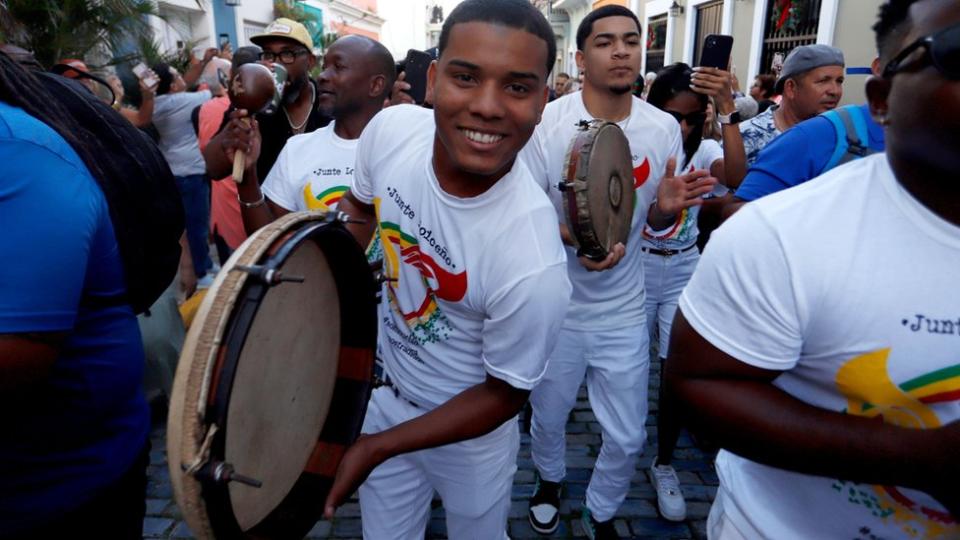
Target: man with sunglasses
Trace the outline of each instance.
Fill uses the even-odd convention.
[[[303,24],[286,18],[278,18],[269,25],[263,33],[250,37],[251,41],[262,48],[260,60],[268,65],[278,64],[287,70],[287,81],[284,88],[281,107],[275,114],[256,114],[261,137],[261,145],[256,168],[258,179],[265,179],[288,139],[295,135],[311,132],[330,123],[330,118],[322,112],[316,82],[311,79],[309,73],[316,63],[311,36]],[[251,138],[250,128],[237,121],[232,121],[216,136],[211,140],[204,151],[208,175],[213,178],[220,178],[230,175],[232,168],[231,156],[236,149],[250,150],[248,146]],[[238,113],[231,113],[235,120],[240,117]]]
[[[960,261],[960,135],[960,0],[891,0],[882,6],[876,31],[883,76],[870,78],[866,89],[872,114],[885,131],[887,153],[869,156],[833,170],[816,180],[746,205],[715,234],[680,302],[665,377],[666,388],[684,402],[688,426],[712,437],[723,449],[715,462],[721,484],[706,527],[710,538],[960,538],[960,496],[955,485],[960,473],[960,356],[960,292],[955,283]]]

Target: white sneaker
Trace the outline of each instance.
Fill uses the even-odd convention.
[[[683,521],[686,517],[686,506],[676,472],[671,465],[658,465],[655,457],[650,469],[651,481],[657,493],[658,508],[663,518],[672,521]]]

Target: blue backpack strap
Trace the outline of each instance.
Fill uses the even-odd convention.
[[[855,105],[849,105],[822,113],[828,119],[834,127],[836,134],[836,146],[833,153],[821,173],[825,172],[837,166],[874,153],[864,141],[869,141],[867,124],[859,107]]]

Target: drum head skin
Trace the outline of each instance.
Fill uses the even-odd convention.
[[[344,451],[358,436],[370,391],[376,338],[376,285],[363,253],[350,234],[328,214],[306,212],[286,215],[251,236],[224,266],[203,301],[185,342],[173,387],[168,424],[168,460],[175,497],[187,523],[198,538],[302,538],[322,515],[322,506]]]
[[[620,127],[611,122],[595,121],[585,125],[571,143],[565,166],[565,184],[561,185],[569,226],[579,245],[580,253],[592,259],[603,260],[617,243],[627,244],[633,217],[635,199],[632,172],[632,161],[628,142]]]

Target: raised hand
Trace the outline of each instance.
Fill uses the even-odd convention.
[[[411,87],[409,83],[405,82],[405,72],[401,72],[397,77],[393,85],[391,93],[389,98],[385,100],[384,107],[388,106],[402,104],[415,104],[414,100],[407,92]]]
[[[220,52],[218,48],[214,47],[210,47],[205,49],[202,61],[203,64],[207,64],[211,59],[217,56]]]
[[[659,212],[664,215],[669,216],[675,215],[686,208],[699,205],[703,202],[702,196],[712,191],[713,187],[717,182],[716,178],[710,176],[707,170],[698,170],[675,177],[676,158],[670,157],[667,162],[665,174],[658,188],[656,205]]]
[[[718,113],[726,115],[731,113],[736,109],[733,97],[733,77],[729,72],[710,67],[696,67],[691,78],[691,90],[712,97],[716,103]]]
[[[247,110],[242,109],[231,112],[230,120],[225,129],[226,135],[222,141],[222,147],[228,159],[232,162],[235,154],[239,150],[246,153],[244,164],[244,170],[249,169],[255,166],[259,157],[261,142],[261,137],[257,121],[249,115]]]

